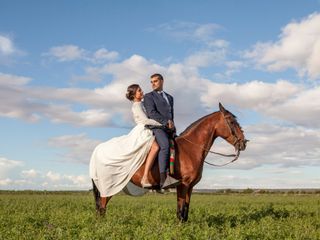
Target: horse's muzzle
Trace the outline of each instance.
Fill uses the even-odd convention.
[[[249,143],[249,140],[245,139],[244,140],[240,140],[236,146],[236,150],[243,151],[246,149],[246,145],[248,141]]]

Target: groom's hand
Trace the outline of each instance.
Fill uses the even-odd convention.
[[[174,127],[174,124],[172,120],[169,120],[168,123],[168,128],[170,129],[174,129],[175,125]]]

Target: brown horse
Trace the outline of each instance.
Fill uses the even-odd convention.
[[[179,220],[183,222],[187,221],[190,201],[193,188],[200,180],[202,175],[204,161],[212,145],[217,137],[221,137],[234,146],[238,156],[239,152],[245,150],[247,141],[244,136],[243,132],[234,115],[223,107],[221,103],[219,103],[219,107],[220,111],[205,116],[190,125],[180,136],[175,139],[176,143],[176,156],[174,173],[173,177],[177,179],[181,179],[181,184],[176,187],[177,193],[177,216]],[[99,213],[104,215],[106,206],[111,197],[108,197],[100,200],[99,193],[96,187],[94,185],[94,194],[96,201],[96,208]],[[160,180],[158,165],[159,164],[155,163],[147,179],[154,185],[158,187]],[[144,171],[144,165],[142,165],[134,175],[131,180],[136,186],[141,186],[140,182]]]

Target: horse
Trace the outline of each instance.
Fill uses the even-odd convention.
[[[206,157],[216,138],[221,137],[234,147],[237,153],[235,159],[240,155],[240,151],[245,151],[247,141],[244,136],[243,131],[237,120],[236,116],[224,108],[220,102],[219,104],[219,110],[221,111],[214,112],[199,119],[186,128],[179,136],[175,138],[175,155],[174,172],[173,177],[182,181],[176,188],[177,198],[177,218],[182,222],[186,222],[188,219],[188,214],[192,191],[194,186],[201,180],[202,176],[204,162]],[[112,197],[101,198],[98,190],[93,181],[93,189],[97,212],[101,215],[105,215],[106,207],[111,198]],[[148,175],[148,179],[151,184],[155,186],[159,186],[160,178],[158,163],[155,163]],[[145,165],[144,163],[131,178],[131,182],[141,187],[141,180]]]

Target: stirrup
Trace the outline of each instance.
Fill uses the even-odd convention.
[[[181,183],[181,181],[174,178],[169,175],[167,175],[167,178],[166,178],[164,183],[161,188],[164,189],[174,188],[175,187]]]

